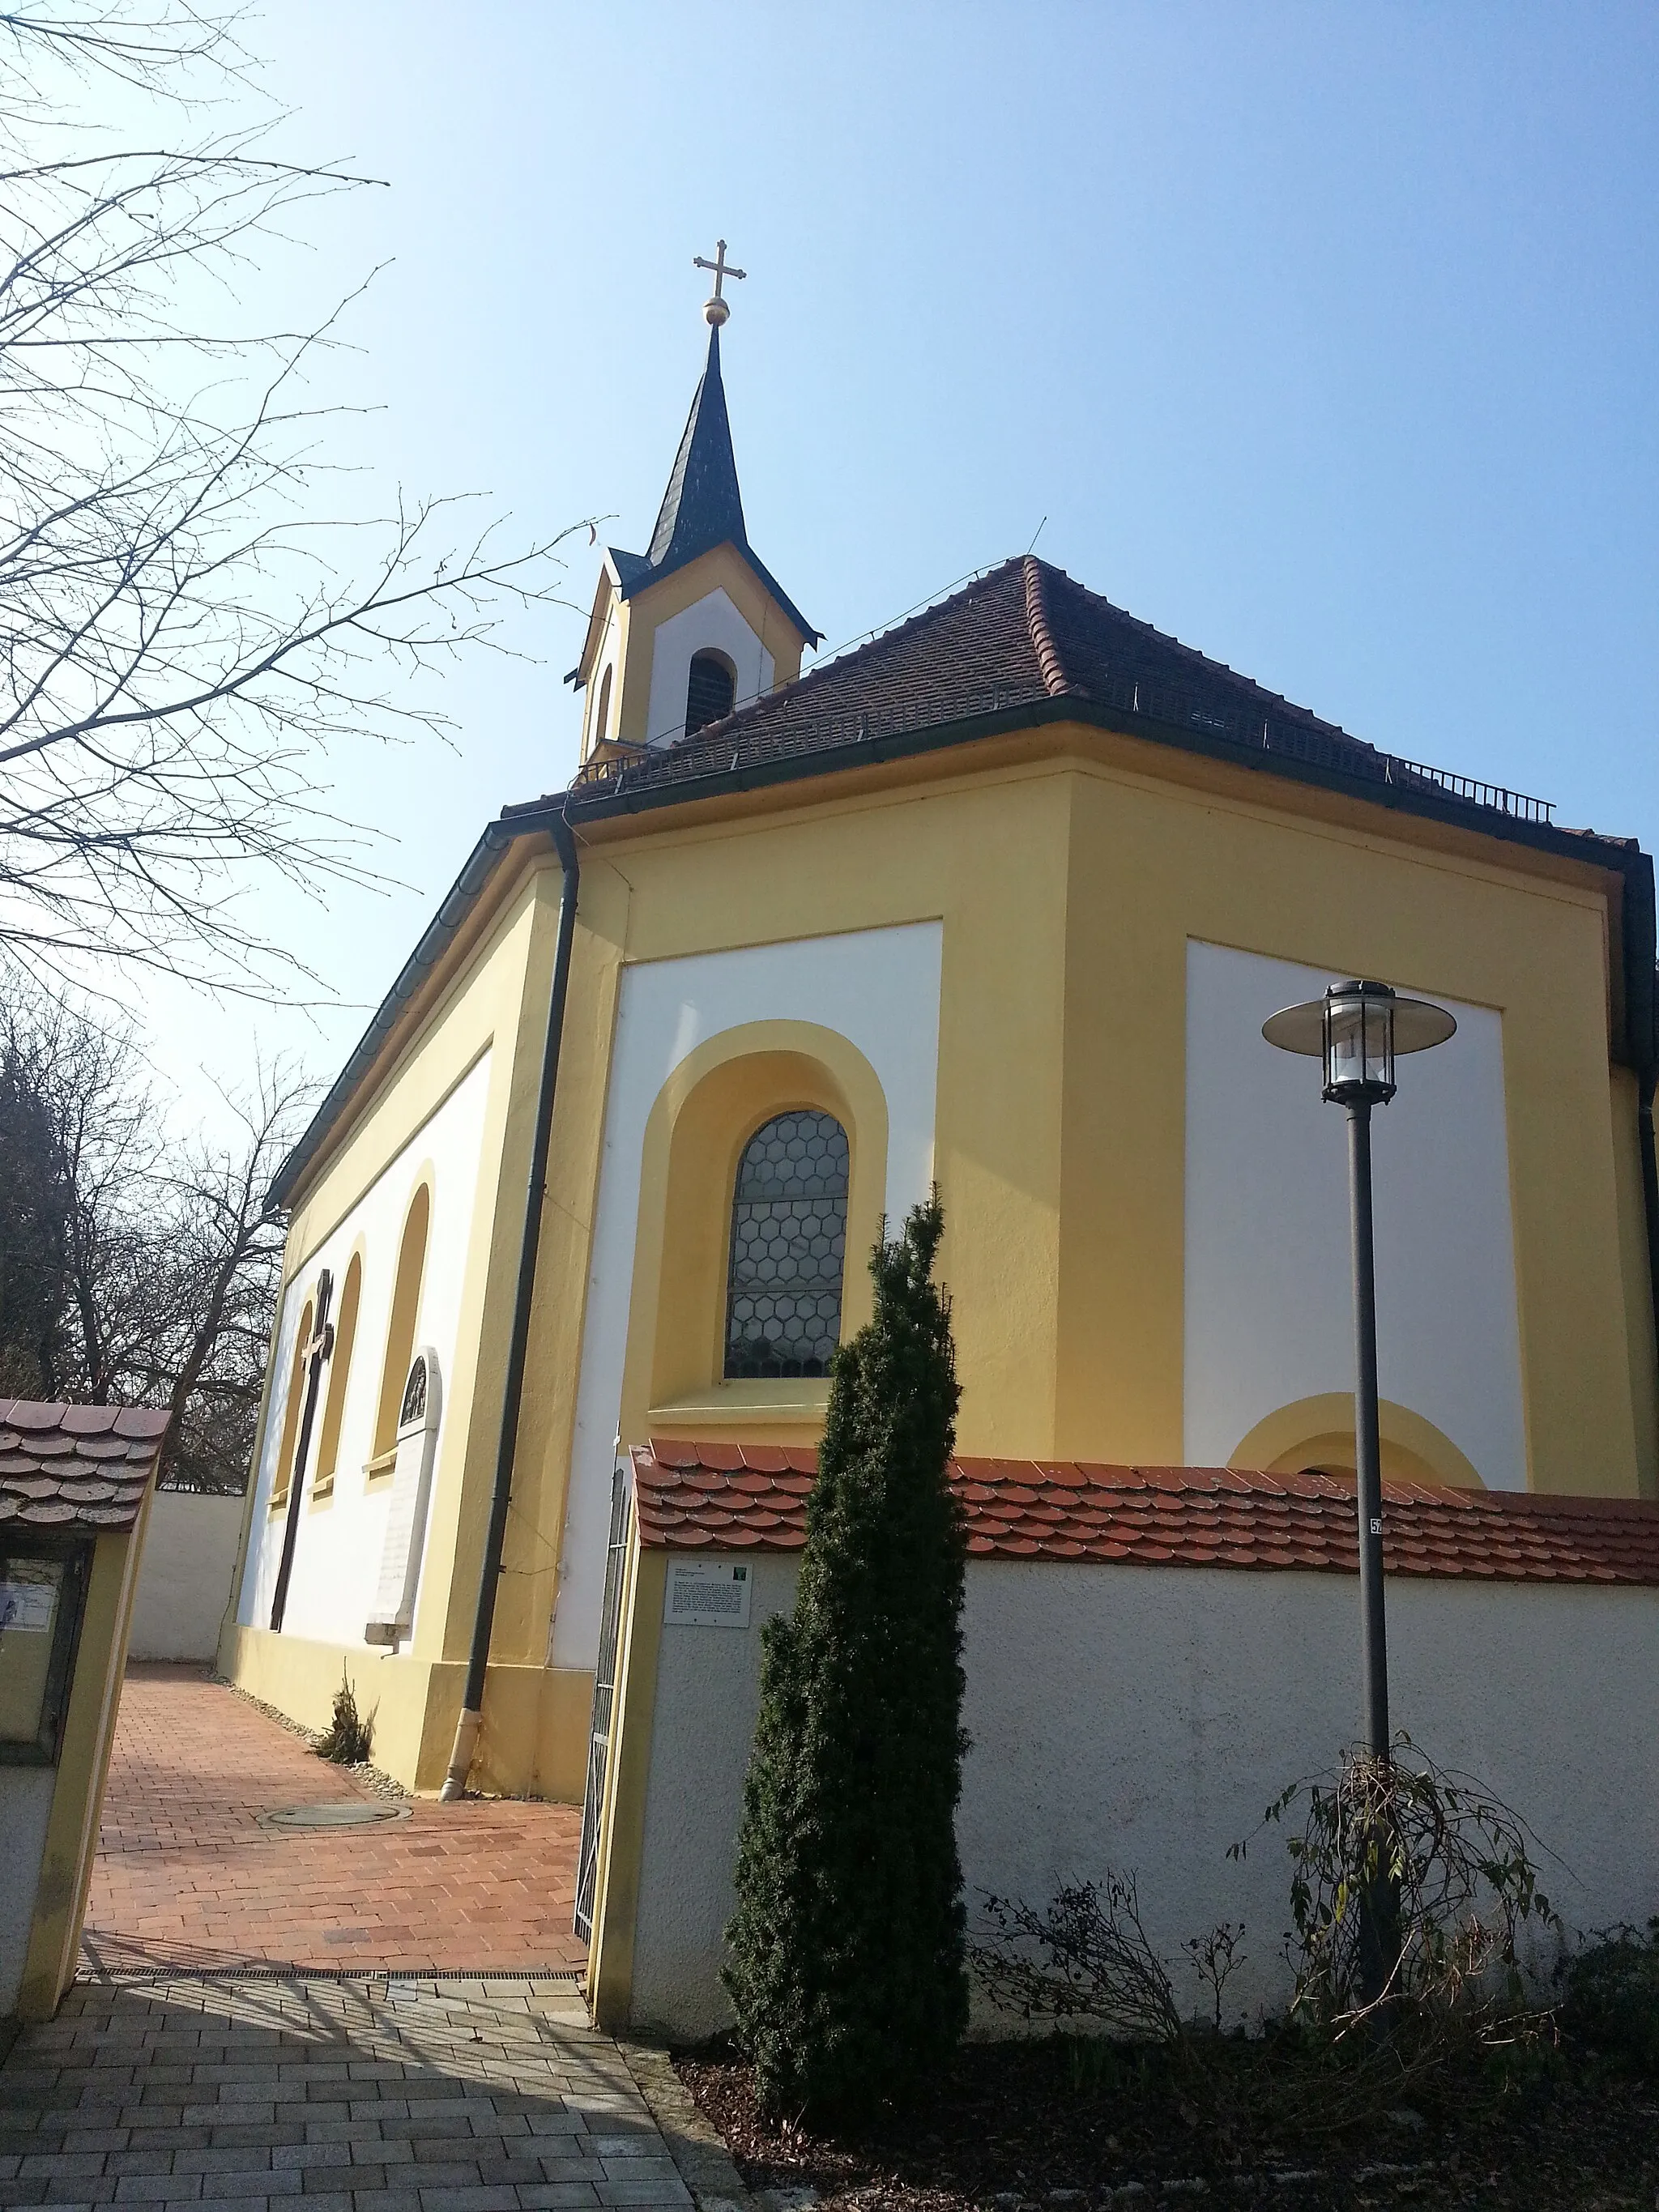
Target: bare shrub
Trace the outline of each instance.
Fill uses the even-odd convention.
[[[1109,2034],[1130,2040],[1174,2045],[1182,2035],[1183,2021],[1170,1973],[1146,1935],[1140,1914],[1136,1876],[1108,1870],[1100,1880],[1066,1886],[1043,1907],[991,1895],[984,1900],[990,1931],[969,1953],[973,1972],[994,2002],[1027,2019],[1091,2021]],[[1236,1963],[1236,1946],[1243,1931],[1229,1925],[1188,1945],[1201,1982],[1212,1989],[1216,2021],[1219,2024],[1222,1986]]]
[[[341,1687],[335,1694],[330,1727],[318,1741],[315,1747],[318,1756],[334,1763],[354,1765],[368,1761],[371,1756],[376,1707],[365,1717],[361,1715],[349,1676],[343,1670]]]
[[[1539,1884],[1526,1823],[1481,1783],[1435,1765],[1401,1734],[1389,1759],[1352,1751],[1334,1772],[1292,1783],[1267,1808],[1262,1826],[1283,1826],[1298,1812],[1302,1826],[1285,1838],[1291,1864],[1290,1960],[1296,1972],[1290,2019],[1334,2051],[1360,2058],[1387,2046],[1396,2075],[1437,2063],[1455,2044],[1494,2045],[1536,2034],[1547,2017],[1528,1994],[1522,1947],[1527,1932],[1559,1936],[1562,1925]],[[1367,1901],[1386,1897],[1390,1922],[1381,1994],[1369,1996]],[[1237,1843],[1229,1856],[1242,1860],[1248,1844]]]

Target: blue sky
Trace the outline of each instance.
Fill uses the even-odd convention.
[[[645,544],[702,359],[704,281],[690,263],[722,234],[744,269],[723,355],[749,527],[756,548],[832,645],[898,615],[969,570],[1030,544],[1139,615],[1385,748],[1555,799],[1558,820],[1659,841],[1656,583],[1659,579],[1659,11],[1626,5],[992,4],[771,7],[279,0],[253,27],[295,152],[356,158],[392,187],[333,210],[308,254],[271,276],[322,307],[386,263],[352,314],[339,391],[380,410],[332,434],[382,489],[482,491],[538,533],[596,513],[617,544]],[[342,1003],[314,1021],[230,1009],[213,1023],[214,1069],[234,1079],[253,1049],[296,1046],[331,1073],[490,814],[568,779],[576,714],[561,680],[580,637],[574,612],[514,626],[530,661],[477,663],[443,687],[459,746],[341,757],[340,804],[386,831],[403,893],[336,895],[326,915],[272,891],[260,915],[325,971]],[[181,998],[153,1001],[158,1052],[188,1090],[202,1027]],[[583,536],[569,582],[585,603],[595,573]]]

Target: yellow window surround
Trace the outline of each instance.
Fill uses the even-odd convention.
[[[875,1073],[848,1040],[815,1024],[775,1020],[741,1025],[693,1050],[669,1079],[649,1115],[643,1149],[641,1214],[623,1397],[623,1433],[632,1436],[655,1427],[711,1431],[728,1425],[816,1431],[822,1427],[829,1394],[825,1378],[725,1378],[727,1276],[734,1181],[741,1152],[756,1131],[779,1113],[807,1107],[831,1114],[848,1133],[850,1157],[841,1334],[844,1341],[867,1318],[871,1293],[861,1259],[878,1232],[885,1180],[887,1122],[885,1103]]]
[[[653,1431],[663,1427],[685,1429],[697,1424],[710,1425],[777,1425],[781,1423],[820,1425],[826,1413],[830,1386],[828,1378],[802,1378],[732,1381],[676,1395],[673,1401],[651,1407],[647,1418]]]

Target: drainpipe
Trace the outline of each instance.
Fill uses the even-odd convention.
[[[481,1728],[483,1698],[511,1493],[544,1199],[578,898],[579,867],[576,846],[562,810],[548,822],[562,870],[561,908],[526,1205],[525,1220],[512,1324],[495,1471],[462,1710],[441,1799],[448,1802],[464,1796]]]
[[[1654,1097],[1659,1084],[1659,1066],[1638,1069],[1638,1146],[1642,1177],[1650,1285],[1656,1334],[1659,1336],[1659,1164],[1656,1164]]]

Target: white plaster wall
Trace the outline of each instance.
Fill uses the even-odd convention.
[[[559,1593],[550,1644],[550,1665],[591,1669],[597,1653],[617,1433],[637,1228],[643,1136],[651,1109],[671,1073],[694,1048],[724,1030],[767,1018],[805,1020],[843,1035],[866,1055],[882,1086],[890,1121],[884,1209],[895,1223],[928,1191],[933,1175],[942,925],[930,922],[632,965],[621,977],[574,1425],[572,1474]]]
[[[432,1171],[432,1211],[414,1341],[434,1348],[446,1384],[453,1368],[459,1305],[474,1219],[489,1079],[489,1054],[477,1062],[306,1263],[284,1291],[272,1354],[276,1364],[258,1468],[250,1544],[237,1617],[244,1626],[267,1626],[285,1518],[269,1515],[298,1320],[324,1267],[333,1271],[337,1315],[347,1265],[361,1239],[364,1272],[332,1499],[319,1509],[302,1501],[284,1632],[336,1643],[361,1644],[377,1584],[392,1485],[382,1480],[371,1492],[365,1483],[400,1241],[410,1200],[425,1170]],[[329,1377],[325,1372],[315,1418],[307,1492],[320,1438]]]
[[[1242,1866],[1227,1860],[1227,1846],[1254,1833],[1268,1799],[1296,1778],[1328,1767],[1358,1729],[1358,1583],[1344,1576],[985,1560],[969,1564],[965,1624],[969,1752],[957,1829],[972,1930],[988,1891],[1043,1903],[1064,1882],[1113,1869],[1137,1874],[1145,1922],[1186,2003],[1198,2000],[1181,1945],[1224,1919],[1245,1923],[1247,1964],[1228,1990],[1240,2018],[1281,2005],[1289,1990],[1280,1934],[1288,1924],[1288,1864],[1281,1833],[1257,1837]],[[1438,1763],[1474,1774],[1526,1817],[1540,1842],[1542,1884],[1572,1931],[1644,1920],[1659,1907],[1659,1741],[1651,1725],[1651,1686],[1659,1661],[1659,1590],[1401,1577],[1389,1588],[1394,1719]],[[793,1604],[795,1559],[750,1556],[757,1576],[750,1632],[664,1626],[653,1718],[634,1962],[634,2022],[696,2039],[728,2022],[729,2006],[719,1983],[744,1771],[758,1697],[761,1621]]]
[[[209,1662],[214,1658],[231,1592],[245,1499],[161,1490],[154,1496],[147,1521],[129,1644],[129,1657],[137,1660]]]
[[[0,2019],[14,2012],[26,1962],[57,1773],[55,1768],[0,1766]]]
[[[1279,1407],[1308,1396],[1353,1389],[1345,1114],[1321,1101],[1319,1063],[1274,1049],[1261,1036],[1261,1023],[1280,1006],[1320,996],[1334,975],[1194,941],[1188,945],[1185,1264],[1184,1453],[1188,1465],[1224,1464],[1254,1425]],[[1399,1096],[1372,1114],[1380,1385],[1381,1394],[1431,1421],[1462,1449],[1490,1488],[1522,1489],[1528,1485],[1499,1013],[1444,999],[1460,1026],[1448,1044],[1398,1062]]]
[[[696,2024],[685,2031],[696,2040],[729,2023],[732,2013],[718,1976],[725,1955],[723,1934],[736,1905],[732,1880],[743,1785],[758,1704],[761,1628],[768,1619],[793,1608],[798,1558],[747,1554],[753,1577],[750,1627],[741,1630],[665,1622],[662,1628],[636,1917],[632,2004],[635,2024]]]
[[[660,745],[672,744],[684,737],[690,663],[696,651],[712,648],[726,653],[736,671],[735,702],[739,707],[773,689],[775,662],[723,588],[718,589],[661,623],[653,634],[651,679],[647,725],[647,743]]]

